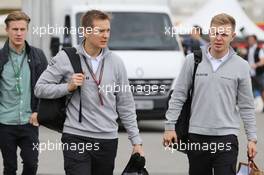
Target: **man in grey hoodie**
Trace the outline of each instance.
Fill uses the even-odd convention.
[[[218,14],[212,18],[209,33],[210,42],[209,46],[202,48],[202,61],[199,65],[195,77],[195,85],[191,107],[191,115],[189,129],[189,138],[187,155],[189,160],[189,175],[235,175],[238,152],[238,143],[237,136],[239,132],[240,122],[240,118],[242,118],[247,136],[248,142],[248,155],[252,160],[256,154],[256,145],[257,139],[253,97],[250,76],[250,68],[246,61],[239,57],[230,46],[230,42],[235,38],[235,19],[227,14]],[[179,76],[169,104],[169,108],[166,114],[165,131],[163,139],[164,146],[172,145],[175,140],[177,144],[177,134],[175,131],[175,126],[184,102],[187,97],[187,92],[191,85],[194,63],[193,53],[187,56],[187,58]]]
[[[77,52],[80,56],[82,69],[84,73],[74,73],[72,66],[68,57],[64,51],[60,51],[53,59],[51,63],[41,76],[35,87],[35,93],[37,97],[44,98],[59,98],[66,95],[72,95],[70,102],[66,110],[67,117],[65,122],[62,136],[64,160],[64,168],[67,175],[113,175],[114,163],[116,155],[118,142],[118,127],[117,118],[120,117],[121,121],[126,129],[130,140],[133,146],[133,153],[137,152],[143,155],[142,141],[140,137],[136,119],[135,106],[132,94],[129,88],[129,84],[125,67],[121,59],[116,55],[108,50],[107,45],[110,34],[110,18],[106,13],[96,10],[92,10],[85,13],[81,20],[84,31],[84,41],[76,48]],[[77,149],[84,146],[85,150],[69,149],[64,145],[73,145],[77,145]],[[82,117],[81,122],[79,119],[80,98],[82,98]],[[81,86],[82,97],[74,91]]]

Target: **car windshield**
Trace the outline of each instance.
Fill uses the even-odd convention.
[[[112,14],[111,28],[111,35],[110,40],[108,45],[111,50],[179,50],[179,47],[175,38],[170,35],[165,35],[166,28],[172,27],[171,22],[167,14],[159,13],[152,13],[118,12],[114,12],[110,14]],[[76,26],[80,26],[80,18],[83,13],[79,13],[76,18],[78,22]],[[78,43],[81,43],[82,38],[78,36]]]

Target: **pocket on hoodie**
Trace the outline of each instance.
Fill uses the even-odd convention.
[[[221,75],[220,78],[220,84],[223,85],[223,86],[228,88],[232,90],[236,90],[237,88],[237,82],[236,78],[228,76]]]

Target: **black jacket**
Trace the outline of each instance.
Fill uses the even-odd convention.
[[[47,65],[47,61],[46,57],[43,52],[43,51],[37,48],[31,46],[26,42],[25,41],[26,47],[26,51],[28,58],[27,62],[28,62],[30,68],[31,76],[31,108],[32,112],[37,112],[38,110],[38,104],[39,100],[35,97],[34,92],[34,88],[36,83],[42,72],[46,69]],[[0,79],[3,78],[1,77],[4,66],[8,61],[9,48],[9,44],[8,39],[5,43],[4,47],[0,50]]]
[[[260,47],[257,47],[254,53],[254,59],[255,63],[259,62],[260,61],[259,54],[259,53],[261,49]],[[256,68],[256,76],[258,76],[264,73],[264,66],[263,66]],[[245,58],[248,62],[249,49],[250,48],[247,48],[247,52],[245,56]]]

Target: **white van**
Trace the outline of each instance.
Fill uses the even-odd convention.
[[[169,10],[167,7],[146,5],[121,5],[98,4],[94,5],[86,5],[72,6],[71,10],[72,10],[65,23],[71,26],[79,27],[82,14],[91,9],[96,9],[112,13],[111,31],[111,35],[109,43],[109,48],[121,57],[125,64],[135,100],[138,117],[138,119],[163,119],[166,111],[169,98],[175,83],[175,81],[182,66],[185,58],[178,36],[165,35],[167,29],[172,27],[172,23]],[[72,46],[75,46],[80,43],[82,38],[75,35],[73,36],[66,36],[68,39],[64,36],[63,41],[71,41]]]

